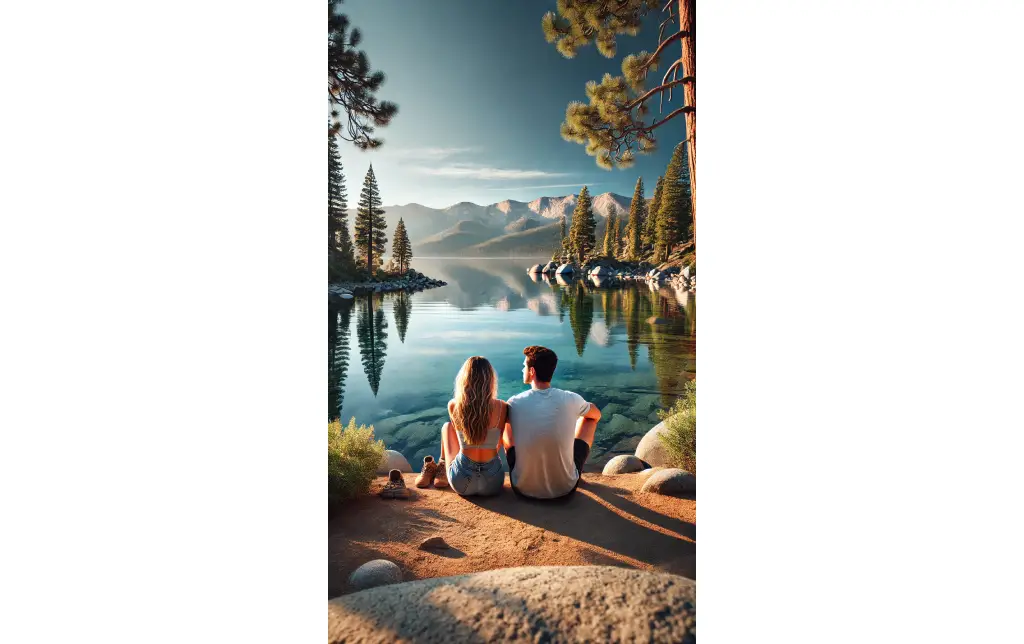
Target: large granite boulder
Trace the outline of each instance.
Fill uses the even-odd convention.
[[[666,431],[665,422],[660,422],[645,434],[636,449],[635,456],[653,466],[671,466],[668,453],[659,436]]]
[[[388,560],[380,559],[367,562],[356,569],[350,576],[348,581],[350,590],[357,591],[384,585],[394,584],[402,581],[402,573],[398,565]]]
[[[556,270],[556,275],[573,275],[576,271],[575,267],[570,263],[566,263],[559,266]]]
[[[551,261],[547,263],[542,271],[544,273],[553,273],[559,267],[559,262]]]
[[[386,475],[393,469],[397,469],[404,473],[412,473],[413,469],[408,461],[400,452],[393,450],[385,450],[384,457],[376,472],[379,475]]]
[[[694,277],[696,274],[695,264],[691,266],[687,266],[682,269],[681,273],[684,277],[689,278]]]
[[[641,487],[641,492],[653,492],[665,495],[691,495],[696,493],[696,484],[694,475],[681,469],[675,468],[669,468],[659,471],[650,476]]]
[[[542,273],[546,265],[540,264],[536,264],[528,269],[528,273],[532,274],[537,273]]]
[[[386,641],[449,644],[453,642],[536,642],[625,641],[695,643],[696,607],[696,583],[672,574],[603,566],[539,566],[501,569],[451,577],[426,579],[366,590],[338,597],[328,602],[328,642]]]
[[[590,275],[595,276],[603,276],[607,277],[612,275],[613,271],[610,267],[602,265],[598,265],[590,271]]]
[[[602,472],[603,475],[612,475],[636,472],[643,470],[645,466],[642,460],[633,455],[619,455],[612,458],[605,466]]]

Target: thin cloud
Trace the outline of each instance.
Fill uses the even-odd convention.
[[[502,190],[503,191],[516,190],[557,188],[572,187],[578,188],[584,185],[590,186],[601,185],[601,182],[592,182],[588,183],[584,182],[576,182],[578,183],[555,184],[524,186],[506,186],[482,188],[483,190],[494,191]]]
[[[414,169],[419,173],[433,176],[464,179],[499,180],[512,180],[535,179],[569,176],[565,173],[555,173],[539,170],[508,169],[458,164],[434,167],[421,166]]]
[[[394,151],[394,155],[404,160],[431,161],[443,160],[453,156],[471,153],[478,151],[478,148],[468,147],[424,147],[422,148],[387,149],[388,153]]]

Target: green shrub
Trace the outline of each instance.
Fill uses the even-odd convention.
[[[346,500],[367,492],[379,466],[383,460],[385,448],[382,440],[374,440],[374,426],[357,426],[353,417],[346,428],[337,420],[329,423],[328,468],[329,504]]]
[[[696,380],[685,383],[683,395],[670,410],[658,413],[666,426],[666,431],[659,435],[674,466],[696,474]]]

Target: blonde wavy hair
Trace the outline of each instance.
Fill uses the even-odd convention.
[[[463,436],[469,444],[478,444],[484,439],[489,428],[490,402],[497,397],[498,387],[497,376],[489,361],[481,356],[472,356],[464,363],[455,380],[454,393],[454,404],[451,416],[456,430],[462,432]]]

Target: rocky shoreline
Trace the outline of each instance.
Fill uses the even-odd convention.
[[[621,262],[610,260],[598,260],[586,263],[581,268],[573,263],[560,263],[553,261],[543,264],[536,264],[526,270],[532,275],[543,275],[551,277],[566,279],[578,277],[590,277],[596,286],[612,285],[616,282],[627,281],[643,281],[655,285],[665,282],[678,290],[696,291],[696,264],[681,266],[677,263],[667,263],[656,266],[646,262]]]
[[[328,284],[328,297],[338,297],[342,299],[350,299],[357,295],[372,293],[391,292],[397,291],[416,292],[447,285],[444,281],[430,278],[414,270],[410,269],[406,274],[383,280],[360,282],[344,282]]]

